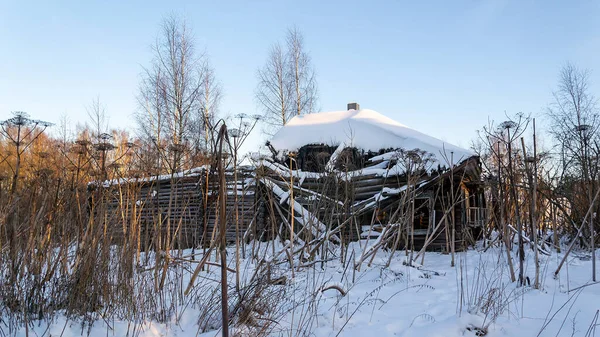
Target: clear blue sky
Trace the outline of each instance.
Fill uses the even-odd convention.
[[[347,102],[356,101],[364,108],[371,108],[416,129],[466,148],[487,119],[503,120],[504,113],[529,112],[539,115],[551,99],[561,65],[568,61],[592,70],[593,91],[600,97],[600,4],[596,1],[306,1],[71,1],[0,1],[0,120],[9,117],[12,110],[23,110],[36,118],[57,122],[65,113],[74,124],[86,120],[85,106],[98,96],[106,106],[112,127],[131,127],[140,71],[152,57],[150,46],[155,39],[162,18],[172,13],[183,16],[194,31],[197,45],[209,54],[225,93],[221,111],[227,113],[257,113],[253,97],[256,81],[256,71],[264,62],[270,45],[284,36],[286,28],[296,24],[302,31],[318,74],[321,111],[343,110]]]

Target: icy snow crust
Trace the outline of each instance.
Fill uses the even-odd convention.
[[[376,151],[389,148],[410,150],[419,149],[434,155],[437,160],[444,164],[449,163],[452,151],[455,164],[475,155],[470,151],[445,142],[410,128],[387,117],[373,110],[363,109],[343,111],[325,112],[297,116],[293,118],[275,134],[270,142],[273,147],[282,154],[288,151],[295,151],[305,145],[312,144],[325,144],[335,146],[354,147],[368,151]],[[444,152],[447,159],[444,159]]]

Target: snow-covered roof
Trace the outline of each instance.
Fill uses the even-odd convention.
[[[376,151],[389,148],[411,150],[417,149],[425,151],[434,155],[436,159],[443,163],[443,152],[450,161],[452,151],[455,164],[475,155],[473,152],[453,145],[410,128],[383,115],[373,110],[367,109],[325,112],[295,116],[274,135],[270,142],[274,149],[282,153],[288,151],[295,151],[305,145],[312,144],[323,144],[334,146],[354,147],[368,151]]]

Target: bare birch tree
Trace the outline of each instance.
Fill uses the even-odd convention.
[[[291,97],[295,115],[300,115],[313,112],[317,98],[317,87],[313,65],[312,67],[310,55],[306,52],[304,45],[304,40],[303,36],[296,26],[288,30],[286,40],[289,65],[288,67],[289,75],[292,85],[293,92]]]
[[[288,63],[287,57],[278,42],[272,46],[264,67],[258,70],[257,75],[259,80],[256,92],[256,99],[258,104],[263,111],[264,116],[265,130],[268,133],[287,123],[293,116],[290,102],[291,90],[290,84],[288,80],[286,67]]]
[[[597,100],[591,93],[589,87],[589,71],[580,69],[569,63],[562,68],[559,77],[558,89],[553,93],[554,101],[548,108],[548,115],[552,126],[549,131],[560,147],[561,159],[566,175],[578,175],[587,180],[597,178],[598,172],[597,166],[591,164],[590,148],[598,143],[598,130],[600,126],[600,116],[597,109]],[[589,191],[592,196],[594,191]]]
[[[295,116],[313,112],[317,101],[317,86],[315,72],[309,55],[304,46],[304,39],[300,31],[296,27],[287,31],[285,50],[278,42],[272,46],[264,66],[257,71],[258,83],[256,93],[257,104],[263,112],[264,131],[271,134]]]
[[[583,226],[586,212],[590,209],[596,212],[600,211],[600,207],[595,204],[594,197],[599,187],[600,170],[599,166],[600,140],[599,134],[600,124],[600,115],[597,108],[597,100],[590,91],[590,72],[568,63],[560,70],[558,89],[553,93],[554,101],[548,108],[548,116],[551,122],[550,132],[556,142],[561,154],[562,171],[561,188],[565,193],[564,197],[570,200],[574,216]],[[594,252],[595,244],[594,216],[586,223],[588,230],[584,232],[589,236],[589,247],[592,251],[593,261],[593,280],[596,281]]]
[[[152,142],[160,153],[161,160],[159,164],[159,170],[166,170],[173,172],[182,169],[184,152],[189,150],[190,144],[198,143],[197,137],[203,136],[194,132],[194,125],[203,124],[197,120],[205,118],[204,114],[212,113],[219,101],[220,91],[214,79],[214,72],[207,65],[205,54],[196,51],[190,31],[184,22],[175,17],[169,17],[163,21],[160,33],[153,47],[154,57],[150,67],[144,69],[138,98],[140,106],[137,116],[138,127],[143,137],[148,141]]]
[[[197,113],[195,126],[198,128],[194,131],[199,135],[203,135],[204,139],[197,139],[197,145],[210,153],[215,152],[215,134],[217,130],[215,130],[216,117],[219,113],[219,109],[222,97],[222,89],[220,84],[216,78],[214,69],[207,62],[205,65],[205,72],[202,84],[202,96],[200,102],[200,107]]]
[[[100,135],[109,131],[108,120],[106,116],[106,109],[105,105],[101,103],[99,97],[96,97],[89,106],[86,107],[86,112],[91,123],[91,129],[95,132],[94,138],[99,139]]]
[[[162,170],[162,157],[160,157],[160,149],[164,143],[163,139],[165,127],[163,118],[166,113],[165,101],[163,89],[165,85],[162,83],[165,81],[162,69],[155,63],[151,69],[145,69],[145,73],[140,84],[140,92],[138,96],[138,101],[140,107],[135,116],[140,136],[144,141],[143,149],[145,154],[142,159],[146,160],[152,158],[149,163],[157,172]]]

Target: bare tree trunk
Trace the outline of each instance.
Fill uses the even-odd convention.
[[[535,213],[536,205],[536,199],[534,179],[528,163],[529,161],[527,155],[524,139],[525,138],[521,137],[521,142],[523,151],[523,155],[525,164],[525,170],[528,177],[528,180],[530,192],[530,226],[532,234],[533,240],[533,247],[530,247],[534,250],[535,270],[535,275],[534,288],[539,289],[539,262],[538,247],[537,236],[536,217]],[[535,160],[535,154],[534,156],[534,162]]]
[[[500,216],[501,227],[503,231],[502,234],[507,256],[507,261],[512,282],[516,282],[516,278],[513,265],[511,251],[512,252],[509,232],[507,222],[505,218],[505,209],[506,201],[504,197],[504,187],[502,183],[501,168],[501,164],[499,156],[498,159],[498,181]]]
[[[510,136],[510,128],[506,130],[508,130],[508,142],[509,174],[510,188],[515,208],[516,226],[518,230],[518,238],[519,266],[519,285],[522,286],[524,285],[524,254],[523,237],[521,220],[520,215],[520,210],[516,188],[516,184],[514,180],[514,175],[512,163],[512,142]]]

